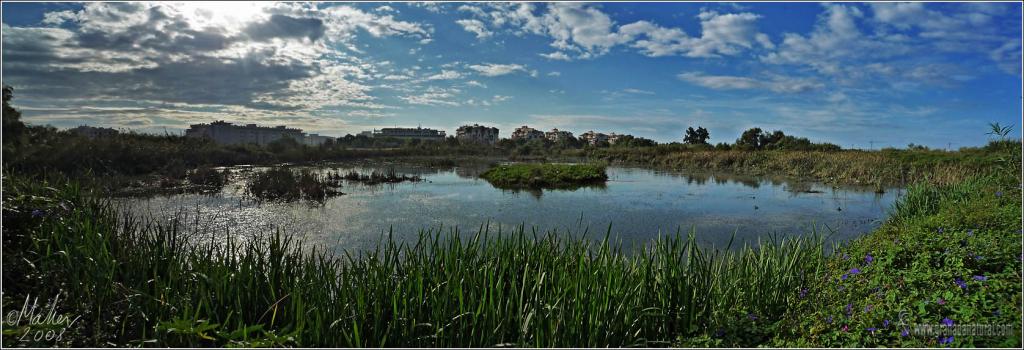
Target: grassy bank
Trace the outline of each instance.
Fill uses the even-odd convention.
[[[185,232],[174,223],[143,223],[136,218],[120,216],[104,199],[70,183],[44,183],[17,177],[4,177],[3,276],[5,310],[20,308],[26,296],[45,300],[61,293],[57,314],[81,317],[66,332],[59,345],[227,346],[232,345],[327,346],[490,346],[502,344],[525,346],[759,346],[1019,346],[1021,337],[1021,234],[1019,162],[1011,162],[987,175],[947,185],[913,185],[881,228],[827,255],[816,239],[780,239],[753,249],[718,251],[698,249],[691,238],[675,236],[658,239],[640,254],[624,254],[614,241],[576,240],[558,232],[479,232],[474,235],[426,232],[417,241],[403,244],[385,239],[374,253],[340,257],[304,250],[286,234],[272,232],[252,233],[252,239],[236,240],[217,232]],[[947,324],[1006,324],[1013,331],[1008,335],[989,337],[953,335]],[[4,325],[4,346],[19,345],[18,338],[40,330],[41,325]],[[924,335],[914,325],[937,324],[938,334]],[[50,346],[54,341],[31,342],[27,345]]]
[[[596,164],[563,164],[541,163],[518,163],[520,164],[499,165],[491,168],[479,176],[498,187],[505,188],[565,188],[604,183],[607,179],[604,165]]]
[[[906,197],[898,201],[890,220],[875,232],[856,240],[836,253],[828,262],[825,271],[807,292],[808,298],[797,303],[778,327],[785,332],[772,344],[780,346],[886,346],[1019,347],[1021,343],[1021,185],[1018,166],[999,175],[973,178],[946,186],[917,185],[910,188]],[[971,325],[1005,325],[1010,334],[999,336],[974,336],[956,333],[955,327]],[[925,334],[921,326],[933,325],[934,334]]]

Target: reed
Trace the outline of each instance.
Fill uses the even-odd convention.
[[[264,171],[255,173],[246,186],[247,193],[252,197],[259,200],[282,201],[308,200],[318,202],[322,202],[331,197],[343,194],[336,189],[341,187],[339,180],[326,175],[318,174],[308,169],[294,170],[287,167],[274,167]]]

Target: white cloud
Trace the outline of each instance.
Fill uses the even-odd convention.
[[[409,104],[433,106],[458,106],[461,104],[452,100],[460,90],[453,88],[446,88],[430,87],[422,93],[417,95],[411,95],[399,97],[402,100]]]
[[[1009,41],[989,53],[990,58],[997,63],[998,67],[1007,73],[1021,76],[1022,53],[1020,40],[1015,40],[1013,41]]]
[[[554,51],[556,52],[547,53],[543,53],[539,54],[540,56],[553,60],[571,61],[572,59],[570,56],[563,52],[559,51]]]
[[[822,88],[824,85],[818,81],[808,78],[799,78],[787,77],[779,75],[770,75],[762,79],[755,79],[747,77],[719,75],[706,75],[701,73],[689,72],[678,74],[678,79],[708,88],[718,90],[748,90],[757,89],[768,90],[779,93],[798,93]]]
[[[546,6],[546,13],[534,14],[535,7],[528,4],[510,5],[491,4],[490,12],[478,7],[465,5],[459,8],[471,14],[475,19],[456,21],[476,33],[485,20],[489,20],[491,29],[498,30],[506,26],[512,26],[517,34],[530,34],[546,36],[552,39],[550,45],[556,51],[539,54],[543,57],[554,60],[588,59],[603,55],[618,45],[627,45],[639,49],[644,55],[653,56],[684,55],[690,57],[711,57],[737,54],[743,50],[752,49],[755,42],[768,49],[774,46],[768,37],[756,30],[756,20],[761,16],[751,13],[720,14],[712,11],[702,11],[698,17],[701,22],[702,32],[700,37],[690,37],[680,28],[668,28],[646,21],[639,21],[620,26],[597,6],[583,3],[553,3]]]
[[[474,19],[461,19],[456,21],[456,23],[462,26],[464,30],[474,33],[478,39],[484,39],[490,37],[493,33],[487,29],[485,24],[482,21]]]
[[[552,71],[548,73],[547,72],[547,76],[552,76],[556,77],[561,76],[561,73],[558,71]]]
[[[459,72],[451,70],[442,70],[442,72],[430,76],[424,79],[428,81],[437,80],[449,80],[458,79],[464,76]]]
[[[482,83],[475,80],[469,80],[471,81],[467,81],[465,84],[469,86],[473,86],[483,88],[487,88],[487,85]]]
[[[623,92],[633,94],[638,94],[653,95],[656,93],[652,91],[651,91],[632,88],[627,88],[622,90]]]
[[[486,64],[471,65],[467,67],[473,70],[484,76],[490,77],[499,76],[520,72],[529,73],[525,66],[517,64],[504,64],[484,63]]]

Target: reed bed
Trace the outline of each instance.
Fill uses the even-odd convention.
[[[385,183],[418,182],[423,180],[420,176],[412,175],[398,174],[393,167],[383,171],[379,172],[375,170],[368,174],[359,173],[358,171],[352,170],[344,174],[336,172],[328,174],[329,178],[336,181],[340,180],[344,180],[356,182],[368,185],[375,185]]]
[[[676,150],[665,147],[656,147],[617,149],[601,149],[585,154],[589,158],[679,170],[719,171],[742,174],[761,175],[779,175],[812,179],[837,184],[871,185],[881,187],[892,185],[906,185],[927,180],[929,183],[942,185],[955,183],[974,176],[988,174],[1000,165],[1020,156],[1020,145],[994,143],[979,149],[965,149],[957,152],[901,150],[863,151],[852,150],[840,151],[786,151],[780,150],[758,151],[697,149],[689,150]]]
[[[294,170],[286,167],[274,167],[264,171],[255,173],[246,186],[246,193],[257,200],[285,201],[307,200],[317,202],[322,202],[331,197],[344,194],[336,189],[341,187],[340,181],[329,176],[317,173],[309,169]]]

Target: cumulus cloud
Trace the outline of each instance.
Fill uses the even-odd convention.
[[[370,95],[375,65],[330,49],[328,43],[350,45],[358,31],[374,36],[402,36],[420,40],[428,38],[432,29],[422,24],[397,20],[393,16],[366,12],[350,6],[336,6],[320,9],[308,4],[156,3],[87,3],[78,11],[65,10],[45,13],[40,26],[13,27],[3,24],[3,54],[5,83],[14,84],[25,94],[56,99],[97,99],[239,106],[247,108],[278,110],[309,110],[331,106],[378,109],[383,107]]]
[[[947,4],[957,7],[943,13],[922,3],[871,3],[867,13],[855,5],[826,4],[813,30],[807,34],[787,33],[773,51],[761,57],[762,61],[775,64],[807,66],[843,84],[875,81],[877,77],[865,73],[876,72],[918,83],[946,84],[952,81],[965,80],[965,75],[957,73],[958,63],[941,64],[933,63],[941,58],[933,53],[939,51],[972,53],[977,52],[991,52],[990,58],[1010,73],[1019,62],[1019,57],[1004,57],[999,49],[1008,42],[1019,43],[1019,37],[1007,37],[998,33],[997,19],[1007,15],[1007,8],[1001,4],[985,4],[981,6],[966,4]],[[924,71],[939,66],[947,69],[942,73]],[[949,79],[939,77],[945,74]]]
[[[690,37],[681,28],[666,27],[647,21],[638,21],[623,25],[617,23],[597,6],[583,3],[555,3],[546,5],[544,11],[536,13],[537,8],[531,4],[492,4],[488,10],[475,6],[463,5],[459,9],[475,18],[456,21],[472,32],[488,30],[488,34],[509,26],[518,35],[529,34],[546,36],[552,39],[550,45],[556,51],[539,54],[543,57],[554,60],[588,59],[604,55],[616,46],[625,45],[638,49],[642,54],[652,57],[678,55],[693,57],[711,57],[737,54],[744,50],[752,49],[754,42],[769,48],[774,47],[769,38],[757,30],[756,23],[760,16],[749,12],[720,14],[713,11],[703,11],[696,17],[701,23],[702,31],[700,37]],[[488,28],[483,28],[485,21],[490,24]]]

